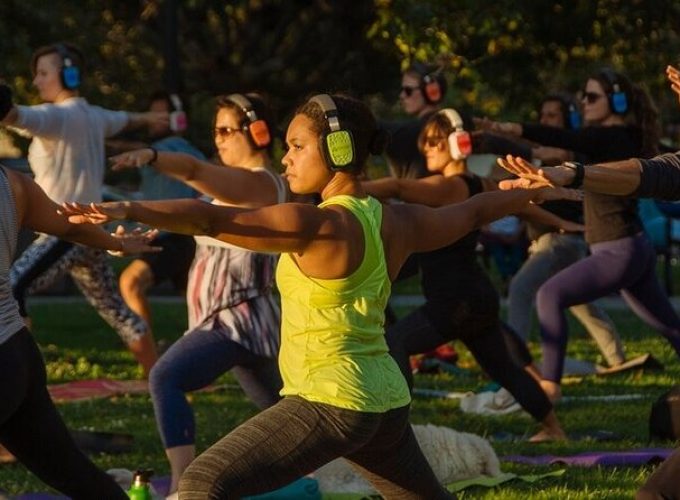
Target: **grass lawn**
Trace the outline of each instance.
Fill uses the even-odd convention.
[[[563,403],[558,406],[558,414],[568,432],[579,433],[595,430],[612,430],[622,439],[609,442],[579,440],[558,444],[533,445],[525,442],[492,442],[499,457],[509,454],[571,454],[595,450],[624,450],[648,445],[647,420],[651,403],[665,390],[679,380],[680,368],[670,347],[627,310],[610,310],[611,315],[621,332],[629,355],[650,352],[666,366],[665,371],[633,371],[606,377],[593,377],[569,381],[564,387],[565,396],[604,394],[645,394],[642,400],[603,403],[590,401]],[[35,335],[47,360],[49,383],[58,383],[72,380],[105,377],[120,379],[141,378],[141,372],[115,335],[84,302],[65,303],[31,303]],[[160,475],[168,475],[168,467],[156,431],[152,407],[148,396],[123,396],[109,399],[60,404],[59,408],[70,428],[132,433],[135,439],[135,452],[121,455],[98,455],[93,457],[101,468],[123,467],[128,468],[151,467]],[[534,484],[512,481],[494,489],[472,488],[460,494],[460,498],[545,499],[607,499],[630,498],[651,471],[651,467],[631,468],[572,468],[560,478],[546,479]],[[535,428],[533,421],[522,415],[489,418],[461,413],[457,401],[415,397],[412,408],[412,422],[421,424],[431,423],[488,436],[502,432],[528,436]],[[210,393],[199,393],[191,396],[197,419],[198,449],[202,450],[256,411],[239,390],[226,389]],[[461,345],[456,345],[461,355],[460,365],[472,369],[471,376],[418,375],[415,386],[455,391],[477,389],[488,382]],[[157,339],[175,340],[180,334],[186,321],[185,306],[154,302],[155,332]],[[0,487],[11,494],[45,490],[44,486],[21,466],[16,464],[0,466]],[[572,324],[569,355],[598,361],[598,352],[579,325]],[[524,474],[537,474],[560,468],[523,466],[502,462],[503,471]],[[227,374],[219,382],[234,385],[233,379]],[[660,446],[672,446],[673,443],[653,443]],[[535,342],[531,351],[538,354]]]

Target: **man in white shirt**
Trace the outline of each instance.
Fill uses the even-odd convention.
[[[84,63],[81,52],[70,44],[58,43],[40,48],[34,53],[31,64],[35,85],[44,104],[32,106],[22,106],[12,103],[10,90],[5,87],[0,94],[0,124],[10,126],[31,137],[28,159],[36,181],[51,199],[58,203],[66,201],[97,202],[102,200],[102,188],[105,165],[104,139],[125,129],[168,122],[168,113],[133,113],[109,110],[90,104],[78,94]],[[24,296],[52,284],[63,272],[69,272],[80,289],[102,318],[116,330],[147,374],[157,358],[153,337],[145,321],[128,308],[120,296],[114,273],[104,252],[83,247],[46,235],[41,235],[14,263],[11,273],[13,292],[20,305],[22,316],[27,317]]]

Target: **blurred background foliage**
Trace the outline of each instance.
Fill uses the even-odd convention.
[[[667,64],[677,64],[680,57],[680,2],[641,0],[566,0],[557,2],[520,0],[336,0],[51,0],[3,0],[0,5],[0,76],[13,86],[18,103],[36,103],[37,96],[31,87],[30,56],[36,47],[60,40],[72,41],[84,49],[88,62],[82,94],[92,102],[106,107],[145,110],[149,93],[158,88],[177,90],[188,100],[194,125],[189,138],[209,152],[213,95],[235,91],[258,90],[267,92],[279,111],[279,120],[283,128],[293,108],[308,94],[318,91],[346,90],[367,99],[379,116],[390,119],[400,114],[397,101],[401,70],[414,60],[436,62],[443,67],[450,85],[445,103],[482,115],[512,119],[535,119],[535,105],[548,90],[578,91],[591,71],[602,65],[611,65],[647,87],[659,107],[664,124],[680,122],[680,107],[667,85],[663,70]]]

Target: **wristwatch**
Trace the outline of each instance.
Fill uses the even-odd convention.
[[[584,178],[585,173],[585,169],[583,164],[579,162],[567,161],[569,162],[563,162],[561,166],[574,170],[574,177],[571,183],[563,187],[571,189],[578,189],[582,186]]]

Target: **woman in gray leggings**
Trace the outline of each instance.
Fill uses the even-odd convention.
[[[359,180],[369,153],[380,154],[386,139],[365,103],[345,96],[321,94],[310,99],[297,110],[286,134],[288,151],[283,160],[291,192],[302,194],[320,193],[324,202],[317,206],[289,202],[255,210],[214,206],[194,200],[67,205],[73,222],[103,222],[115,219],[137,220],[172,231],[208,235],[252,250],[281,252],[276,279],[282,298],[282,339],[279,363],[284,384],[281,401],[250,419],[203,453],[189,466],[179,482],[180,499],[238,498],[277,489],[338,457],[346,457],[386,499],[440,499],[452,497],[437,480],[418,445],[408,421],[410,398],[408,387],[384,340],[383,322],[390,285],[409,254],[436,249],[452,243],[480,225],[525,207],[529,201],[560,194],[551,189],[533,193],[517,191],[481,194],[465,202],[436,209],[418,205],[383,206],[365,193]]]

